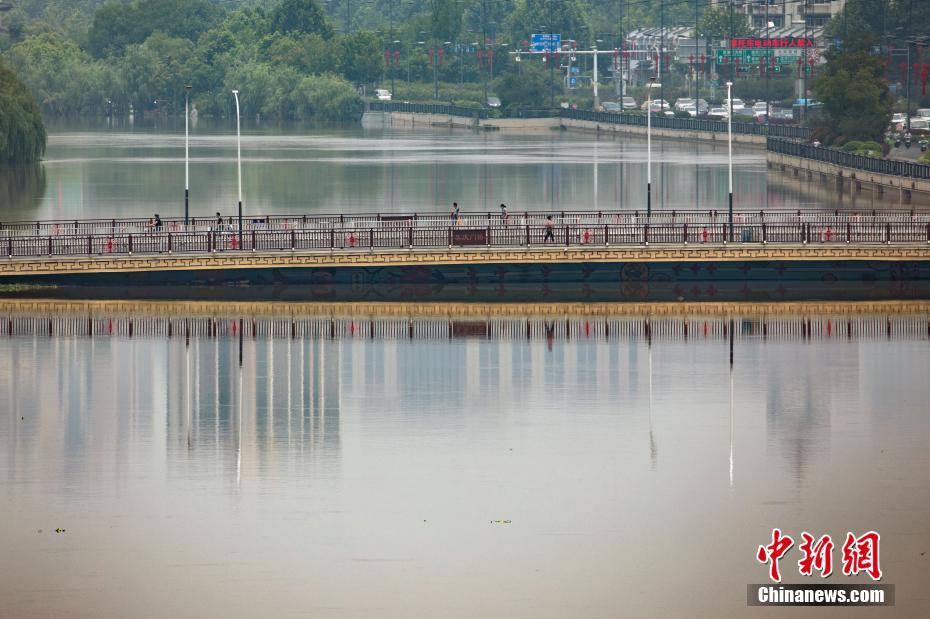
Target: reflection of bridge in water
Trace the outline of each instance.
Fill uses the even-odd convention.
[[[158,304],[39,302],[0,303],[0,326],[7,337],[29,336],[218,339],[345,340],[434,340],[468,338],[495,340],[529,340],[718,339],[739,338],[805,339],[856,338],[930,338],[930,303],[813,304],[720,304],[708,306],[681,304],[628,306],[614,305],[577,306],[481,305],[469,308],[404,304],[278,306],[267,304],[232,304],[164,303]]]

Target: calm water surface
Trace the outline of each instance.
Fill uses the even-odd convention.
[[[503,201],[514,211],[529,209],[645,209],[646,142],[629,136],[622,139],[549,131],[526,135],[439,130],[398,130],[387,128],[308,129],[247,126],[242,138],[244,210],[247,214],[333,212],[447,211],[454,200],[470,211],[494,210]],[[122,216],[183,215],[184,167],[184,127],[125,126],[52,126],[45,163],[38,168],[0,174],[0,192],[8,195],[0,219],[105,218]],[[727,192],[727,146],[658,140],[654,140],[653,200],[655,209],[726,209]],[[234,213],[237,201],[235,128],[201,123],[192,131],[190,157],[191,212],[195,216]],[[819,185],[778,174],[767,180],[764,150],[735,147],[735,199],[738,207],[784,209],[845,206],[842,200]],[[872,206],[871,198],[859,198],[859,207]]]
[[[0,617],[63,614],[71,616],[504,616],[557,617],[762,616],[745,606],[745,584],[765,581],[766,570],[753,556],[775,525],[798,536],[802,530],[845,536],[845,531],[879,530],[886,582],[897,586],[897,606],[881,616],[928,616],[928,527],[930,306],[733,306],[724,313],[688,306],[614,307],[236,305],[6,302],[2,308],[0,356]],[[781,563],[787,581],[799,581],[793,555]],[[831,615],[874,617],[874,609],[860,609]],[[835,575],[830,582],[865,582]]]

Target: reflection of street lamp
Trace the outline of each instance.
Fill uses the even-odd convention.
[[[655,77],[650,77],[650,82],[647,97],[647,217],[651,215],[651,169],[652,165],[651,148],[651,116],[652,100],[653,94],[652,90],[656,88],[661,88],[661,83],[657,83]],[[662,109],[662,103],[660,100],[660,109]]]
[[[189,129],[188,125],[189,117],[189,96],[192,86],[188,85],[185,88],[185,196],[184,219],[185,227],[189,222]]]
[[[238,189],[238,218],[239,248],[241,251],[243,238],[242,199],[241,159],[241,138],[240,123],[239,90],[231,90],[235,98],[236,112],[237,144],[237,167]]]
[[[726,82],[727,90],[728,107],[727,111],[728,125],[728,226],[729,224],[728,241],[733,242],[733,170],[732,147],[732,117],[733,113],[732,94],[732,82]]]

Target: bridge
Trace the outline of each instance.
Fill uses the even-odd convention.
[[[525,296],[568,285],[587,298],[607,300],[619,283],[625,299],[664,286],[670,298],[693,298],[700,283],[777,282],[781,284],[892,284],[904,298],[922,297],[930,283],[930,212],[909,210],[873,212],[775,211],[737,211],[732,217],[713,211],[660,211],[646,217],[644,211],[461,213],[456,217],[433,213],[249,216],[245,218],[196,218],[188,222],[173,217],[155,222],[144,219],[0,222],[0,284],[14,291],[30,286],[92,288],[169,286],[270,287],[306,286],[345,291],[347,286],[363,297],[376,287],[393,289],[387,298],[454,290],[458,296],[470,296],[484,287],[505,300],[512,289]]]

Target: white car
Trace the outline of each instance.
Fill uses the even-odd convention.
[[[727,109],[723,107],[717,107],[711,108],[708,113],[708,117],[721,119],[725,119],[729,116]]]
[[[391,92],[385,89],[376,89],[375,92],[377,99],[381,101],[391,101],[392,97]]]
[[[930,119],[930,109],[924,108],[917,110],[917,116],[920,118],[926,119]]]
[[[637,105],[635,99],[630,96],[622,96],[622,103],[623,109],[636,109]]]
[[[663,110],[669,110],[670,106],[666,100],[655,99],[651,101],[644,102],[641,107],[645,111],[647,109],[653,113],[658,113]]]
[[[680,98],[675,101],[674,107],[675,111],[687,111],[684,109],[688,106],[694,106],[694,99],[690,98]]]
[[[745,103],[741,99],[737,98],[732,98],[732,105],[733,111],[736,115],[745,110]],[[729,101],[725,99],[723,105],[725,107],[729,108]]]
[[[767,113],[767,103],[763,101],[760,101],[753,104],[752,109],[754,115],[763,114]]]

